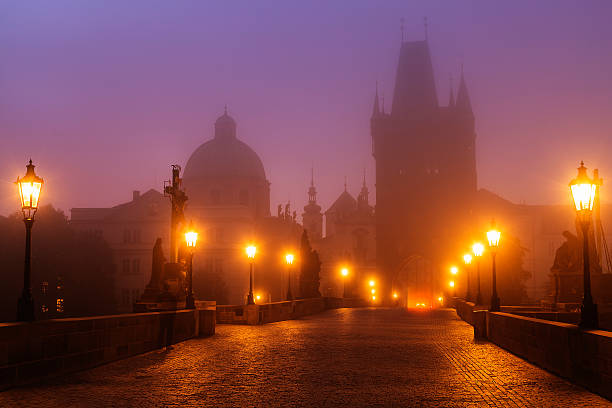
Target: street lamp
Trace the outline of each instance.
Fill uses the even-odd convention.
[[[458,272],[458,268],[456,266],[452,266],[450,269],[450,272],[452,275],[456,275]]]
[[[26,231],[24,271],[24,284],[22,294],[18,301],[18,310],[17,321],[34,321],[34,303],[31,288],[31,232],[35,214],[39,205],[39,198],[43,183],[43,179],[37,176],[34,170],[34,166],[31,159],[26,167],[26,174],[21,180],[18,176],[16,183],[18,187]]]
[[[592,222],[591,217],[597,189],[597,183],[589,178],[583,162],[581,162],[578,171],[578,176],[569,183],[575,207],[578,221],[581,226],[583,238],[583,269],[584,291],[583,300],[581,308],[581,316],[580,327],[593,329],[598,327],[598,319],[597,306],[593,301],[591,292],[590,271],[590,265],[588,241],[588,234],[589,228]]]
[[[185,234],[186,244],[190,254],[189,258],[188,279],[188,284],[186,300],[186,309],[195,309],[195,303],[193,293],[193,257],[197,243],[198,235],[193,226],[193,222],[191,220],[189,226]]]
[[[247,300],[247,305],[254,305],[255,303],[253,295],[253,277],[254,261],[256,252],[256,248],[253,244],[246,247],[246,253],[250,263],[250,281],[249,292]]]
[[[491,300],[490,311],[496,312],[500,312],[500,301],[499,297],[497,293],[496,282],[496,255],[500,240],[501,232],[496,229],[494,219],[491,225],[491,229],[487,233],[487,237],[492,258],[492,293]]]
[[[484,251],[484,245],[478,242],[473,244],[472,249],[474,255],[476,259],[477,279],[477,292],[475,302],[476,305],[482,304],[482,299],[480,283],[480,259]]]
[[[290,253],[286,254],[285,259],[287,264],[288,272],[288,281],[287,294],[287,298],[288,302],[293,300],[291,289],[291,269],[294,259],[294,255]]]
[[[349,269],[345,267],[341,269],[341,275],[343,279],[343,297],[345,298],[347,297],[346,282],[347,279],[349,275]]]
[[[456,294],[455,283],[452,279],[449,283],[450,288],[454,289],[453,290],[453,297],[456,297]]]
[[[372,287],[375,285],[375,281],[374,280],[370,280],[369,282],[369,286]]]
[[[463,257],[464,262],[466,266],[467,291],[466,292],[466,301],[470,301],[471,299],[471,290],[470,269],[470,265],[472,261],[472,255],[468,253],[465,253]]]

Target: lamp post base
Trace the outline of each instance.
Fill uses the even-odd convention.
[[[32,296],[21,296],[18,301],[18,310],[17,321],[35,321],[34,302]]]
[[[489,311],[494,312],[499,312],[500,310],[500,298],[497,296],[493,296],[491,299],[491,303]]]
[[[581,318],[579,326],[584,329],[598,329],[598,318],[597,305],[591,302],[588,303],[583,303],[581,306]]]

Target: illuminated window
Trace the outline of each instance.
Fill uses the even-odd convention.
[[[47,313],[48,311],[48,307],[44,304],[42,304],[41,307],[41,312],[43,313]]]
[[[45,295],[48,293],[48,282],[45,281],[41,283],[41,292],[44,296]]]
[[[57,298],[56,303],[56,311],[59,313],[63,313],[64,311],[64,299],[62,298]]]
[[[58,291],[61,290],[63,290],[64,286],[63,284],[63,280],[61,276],[60,276],[58,277],[57,278],[57,285],[56,287]]]

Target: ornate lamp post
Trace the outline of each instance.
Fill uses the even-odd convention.
[[[574,179],[569,184],[577,214],[577,218],[582,230],[583,240],[583,268],[584,290],[583,301],[581,307],[581,316],[580,327],[585,328],[598,328],[598,319],[597,306],[593,301],[591,292],[590,269],[590,265],[588,239],[589,228],[592,222],[591,217],[597,189],[597,183],[588,177],[584,164],[582,161],[578,170],[578,176]]]
[[[294,259],[294,255],[290,253],[287,253],[285,257],[287,265],[288,271],[288,277],[287,296],[287,300],[292,302],[293,298],[291,290],[291,270]]]
[[[43,179],[37,176],[34,170],[34,166],[30,159],[24,178],[17,178],[16,182],[19,192],[26,231],[24,271],[24,284],[22,294],[18,301],[18,321],[33,321],[35,317],[34,314],[34,303],[31,288],[31,232],[34,220],[34,216],[39,206],[39,198],[43,183]]]
[[[464,262],[466,266],[466,274],[467,284],[466,297],[466,301],[470,301],[471,299],[471,287],[470,272],[469,268],[472,261],[472,255],[468,253],[465,253],[463,257]]]
[[[453,292],[453,297],[456,297],[456,291],[455,284],[454,280],[451,280],[449,283],[450,288],[452,288]]]
[[[456,276],[458,273],[458,269],[456,266],[452,266],[451,268],[450,266],[450,271],[451,275]],[[453,279],[451,287],[453,288],[453,297],[457,297],[456,286],[455,282]],[[454,277],[453,278],[454,280]]]
[[[198,237],[198,233],[194,229],[193,224],[194,223],[190,222],[187,232],[185,234],[186,245],[190,252],[188,274],[188,284],[186,300],[186,309],[195,309],[195,303],[193,293],[193,257],[195,250],[197,242]]]
[[[248,258],[250,261],[250,283],[249,292],[247,300],[247,305],[254,305],[255,303],[253,295],[253,276],[254,262],[256,251],[256,247],[253,245],[249,245],[246,249],[246,253]]]
[[[496,282],[496,255],[499,244],[501,233],[495,228],[495,224],[493,220],[490,230],[487,233],[487,238],[489,243],[489,247],[492,258],[492,294],[491,298],[490,311],[496,312],[500,311],[500,301],[499,297],[497,293]]]
[[[343,279],[343,298],[347,298],[346,281],[349,275],[349,269],[345,267],[343,267],[340,272]]]
[[[480,283],[480,259],[484,251],[484,245],[478,242],[473,244],[472,249],[473,253],[476,258],[477,280],[477,292],[475,302],[476,305],[482,304],[482,299]]]

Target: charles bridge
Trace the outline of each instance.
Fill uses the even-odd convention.
[[[444,407],[467,406],[582,406],[595,407],[612,406],[606,398],[612,398],[612,332],[580,329],[575,325],[536,318],[536,312],[506,308],[500,312],[488,312],[458,298],[449,299],[449,308],[427,309],[381,308],[366,307],[359,299],[319,298],[255,305],[217,307],[213,302],[196,302],[196,309],[0,324],[0,381],[4,390],[0,395],[0,406],[429,406]]]

